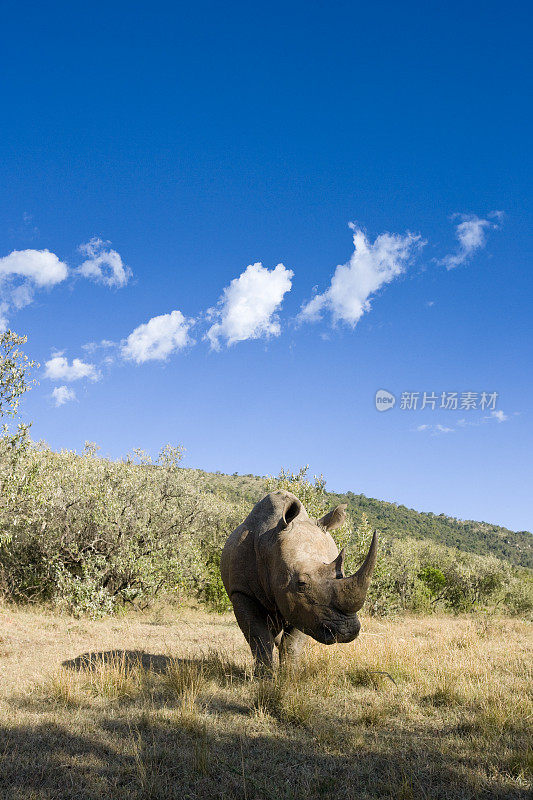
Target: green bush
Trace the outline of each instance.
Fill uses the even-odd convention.
[[[205,571],[197,588],[197,596],[211,609],[221,613],[232,609],[232,605],[223,584],[220,570],[221,548],[213,548],[210,553],[206,553]]]
[[[428,613],[436,610],[458,612],[489,608],[502,608],[513,614],[528,615],[533,609],[533,576],[529,570],[515,568],[493,556],[483,556],[464,552],[442,545],[409,537],[397,538],[387,533],[380,533],[379,555],[365,604],[366,613],[382,616],[408,611],[419,613]],[[305,505],[312,517],[319,518],[333,506],[321,475],[312,481],[307,477],[307,467],[296,473],[282,471],[277,478],[268,478],[267,490],[282,488],[293,492]],[[346,524],[332,533],[338,548],[345,547],[347,552],[345,564],[346,575],[356,570],[368,552],[373,532],[366,513],[362,512],[356,526],[349,515]]]
[[[96,446],[88,443],[82,455],[70,451],[54,452],[45,445],[31,442],[26,428],[0,439],[0,595],[17,602],[46,601],[69,613],[96,617],[132,604],[145,608],[160,593],[197,599],[219,612],[231,608],[220,577],[220,553],[227,536],[246,516],[254,499],[249,499],[247,479],[238,492],[233,485],[227,492],[223,482],[214,482],[208,473],[181,468],[182,448],[166,446],[155,463],[139,449],[119,462],[99,457]],[[463,553],[448,547],[385,534],[380,536],[379,556],[365,606],[366,614],[385,615],[408,611],[426,613],[433,610],[468,611],[496,606],[515,614],[529,614],[533,608],[531,574],[526,570],[518,571],[496,558]],[[260,485],[259,495],[275,488],[286,488],[298,496],[313,517],[318,518],[332,508],[322,476],[310,481],[305,468],[296,473],[284,472]],[[364,512],[355,526],[351,519],[333,533],[338,546],[347,548],[346,573],[355,571],[367,553],[373,531]]]
[[[446,585],[446,578],[442,571],[439,568],[432,565],[428,565],[421,570],[418,576],[427,589],[430,595],[434,599],[438,599],[442,594]]]
[[[181,448],[165,447],[154,465],[140,450],[118,463],[98,457],[95,446],[88,444],[82,456],[69,451],[55,453],[44,445],[31,443],[26,433],[15,446],[9,437],[0,438],[0,481],[6,488],[0,497],[1,542],[0,547],[0,594],[17,601],[46,600],[73,613],[106,613],[127,603],[145,605],[161,592],[200,597],[220,607],[222,603],[216,556],[228,534],[242,518],[242,510],[219,495],[200,487],[195,471],[180,468]]]

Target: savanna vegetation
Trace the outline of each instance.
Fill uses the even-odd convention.
[[[330,505],[346,503],[353,519],[359,520],[364,512],[372,527],[397,538],[412,538],[431,541],[478,555],[494,555],[517,566],[533,568],[533,537],[529,531],[516,532],[497,525],[469,520],[459,520],[444,514],[425,513],[410,509],[403,505],[375,499],[351,492],[341,493],[328,491]],[[211,486],[223,489],[225,494],[238,500],[244,497],[252,504],[264,486],[264,478],[252,475],[224,475],[220,473],[203,473]]]
[[[323,478],[309,479],[305,468],[294,474],[282,471],[275,479],[216,475],[181,467],[182,447],[166,445],[155,461],[139,449],[117,462],[100,456],[95,444],[87,443],[82,453],[53,451],[44,443],[31,441],[28,427],[21,424],[13,431],[6,427],[0,440],[0,597],[19,603],[47,603],[64,612],[97,617],[134,605],[144,609],[158,597],[199,600],[217,611],[230,608],[219,575],[220,550],[229,532],[245,517],[251,507],[265,492],[279,486],[291,490],[300,498],[312,516],[319,517],[344,497],[328,493]],[[532,571],[491,554],[483,555],[444,545],[433,538],[420,538],[420,526],[415,526],[411,535],[389,515],[378,528],[381,536],[380,555],[366,606],[367,612],[381,616],[406,611],[422,613],[492,609],[525,616],[533,609]],[[9,331],[0,339],[0,414],[15,416],[20,398],[31,385],[29,373],[33,365],[21,349],[25,339]],[[347,570],[354,569],[366,552],[376,517],[372,506],[360,510],[351,503],[348,522],[334,533],[338,544],[348,549]]]
[[[5,425],[0,442],[0,797],[7,800],[221,798],[249,800],[336,797],[340,800],[527,798],[533,769],[530,733],[533,716],[531,618],[533,606],[532,576],[518,538],[508,537],[514,557],[490,543],[499,533],[472,522],[465,544],[423,535],[425,520],[411,530],[407,521],[417,512],[353,495],[328,494],[323,478],[310,479],[305,469],[271,478],[220,475],[182,468],[182,447],[166,446],[155,461],[138,449],[117,462],[100,456],[96,446],[88,443],[82,453],[52,451],[45,443],[32,441],[27,425]],[[373,527],[380,529],[380,556],[362,616],[363,632],[354,643],[329,647],[311,643],[299,668],[262,680],[252,679],[250,651],[236,625],[219,576],[220,549],[227,536],[265,491],[281,486],[295,492],[312,515],[318,517],[338,502],[349,502],[349,521],[334,533],[339,547],[346,545],[349,571],[365,556]],[[8,331],[0,337],[0,414],[15,419],[20,398],[31,386],[31,363],[23,353],[24,339]],[[436,518],[436,530],[460,529],[464,523]]]
[[[33,443],[24,429],[13,437],[6,435],[0,441],[0,591],[5,599],[20,602],[46,602],[65,612],[96,616],[118,611],[131,603],[144,608],[159,596],[197,599],[220,611],[230,607],[219,577],[220,550],[228,534],[247,514],[251,505],[244,498],[228,497],[221,488],[214,487],[203,472],[180,467],[182,448],[166,446],[155,462],[139,450],[118,462],[99,457],[95,445],[87,444],[81,456],[73,452],[55,453],[43,443]],[[380,557],[367,603],[368,612],[380,615],[406,611],[427,613],[440,610],[459,611],[492,608],[523,615],[533,608],[531,572],[492,556],[479,556],[430,541],[381,533]],[[304,470],[264,480],[256,499],[274,486],[284,486],[298,495],[312,515],[321,516],[332,503],[320,478],[310,482]],[[349,569],[353,569],[368,549],[372,528],[364,512],[334,533],[338,544],[347,548]]]

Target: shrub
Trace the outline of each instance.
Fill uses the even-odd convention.
[[[21,336],[10,330],[7,330],[0,334],[0,417],[7,416],[14,417],[17,412],[21,397],[30,390],[34,382],[29,378],[32,368],[39,366],[24,354],[20,347],[27,342],[27,336]]]
[[[222,542],[239,520],[239,509],[220,496],[199,487],[194,470],[180,468],[181,448],[165,447],[154,465],[140,450],[118,463],[98,457],[95,445],[87,445],[81,457],[70,451],[54,453],[45,444],[33,444],[26,435],[15,448],[6,437],[0,440],[0,480],[10,488],[0,496],[0,515],[4,540],[0,547],[0,590],[6,597],[17,600],[48,600],[73,613],[104,613],[126,603],[146,604],[160,592],[196,594],[220,607],[224,601],[216,562]]]
[[[409,537],[398,538],[386,533],[380,535],[379,555],[365,604],[366,613],[381,616],[407,611],[423,613],[439,610],[458,612],[501,606],[516,614],[529,614],[533,609],[533,577],[527,569],[519,570],[493,556],[469,554],[446,546]],[[305,505],[312,517],[319,518],[332,507],[322,475],[309,480],[306,467],[295,473],[282,470],[278,478],[268,478],[267,490],[282,488],[293,492]],[[357,526],[348,515],[347,523],[332,533],[338,548],[346,547],[345,572],[349,575],[356,570],[368,552],[373,532],[366,513],[362,512]]]
[[[231,607],[220,577],[220,554],[225,540],[264,492],[281,488],[293,492],[316,520],[332,507],[323,475],[309,480],[307,466],[294,473],[282,470],[276,478],[231,477],[180,468],[183,447],[166,445],[155,462],[140,449],[118,462],[100,457],[95,444],[87,443],[81,456],[72,451],[54,452],[43,443],[32,443],[27,426],[21,424],[13,431],[4,426],[0,441],[0,595],[15,601],[48,601],[71,614],[98,617],[131,603],[144,606],[160,593],[193,596],[220,612]],[[385,532],[380,538],[379,556],[365,606],[367,613],[383,615],[405,610],[426,612],[436,608],[458,612],[499,605],[514,614],[529,615],[533,609],[533,576],[527,569],[518,570],[492,556],[475,556],[447,547]],[[8,330],[0,335],[0,416],[15,417],[21,397],[31,388],[30,370],[36,365],[19,349],[27,339]],[[350,517],[333,535],[339,548],[347,548],[346,573],[353,573],[367,554],[373,531],[364,510],[356,526]],[[368,510],[376,502],[358,495]]]
[[[223,483],[214,483],[207,473],[181,468],[182,447],[165,446],[155,462],[138,449],[119,462],[100,457],[96,445],[88,443],[80,456],[71,451],[54,452],[43,443],[33,443],[24,427],[15,434],[0,437],[0,594],[13,601],[47,601],[70,614],[97,617],[133,603],[143,608],[161,593],[196,598],[219,612],[231,608],[220,577],[220,552],[228,535],[245,517],[252,501],[244,492],[225,491]],[[425,612],[437,609],[456,611],[499,606],[518,614],[530,613],[533,607],[531,574],[526,570],[517,571],[493,557],[474,556],[439,545],[382,534],[377,563],[365,606],[366,614],[385,615],[404,611]],[[260,485],[261,492],[284,487],[298,496],[313,517],[319,518],[331,508],[322,476],[310,481],[305,468],[296,473],[284,472]],[[333,533],[338,547],[347,547],[346,572],[355,572],[368,550],[373,530],[363,512],[357,526],[351,519]]]

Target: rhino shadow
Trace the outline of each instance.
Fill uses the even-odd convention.
[[[173,663],[178,663],[184,659],[174,659],[165,655],[148,653],[142,650],[113,649],[105,651],[90,651],[79,655],[74,658],[63,661],[61,666],[69,670],[78,671],[90,670],[103,665],[123,665],[129,668],[139,668],[163,675]]]
[[[208,675],[212,675],[219,678],[230,677],[232,682],[244,682],[250,679],[250,672],[243,666],[230,662],[226,665],[217,661],[216,656],[207,656],[194,658],[172,657],[162,654],[149,653],[142,650],[113,649],[105,651],[90,651],[79,655],[74,658],[63,661],[61,666],[66,669],[80,672],[104,665],[121,666],[128,668],[138,668],[158,674],[165,674],[170,667],[181,666],[195,667]]]

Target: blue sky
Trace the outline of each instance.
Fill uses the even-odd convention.
[[[5,324],[29,336],[28,352],[41,363],[38,386],[24,402],[24,417],[33,420],[32,434],[58,448],[82,449],[85,439],[98,442],[104,454],[117,457],[139,445],[154,454],[168,441],[187,447],[186,465],[230,472],[267,474],[309,463],[311,472],[325,474],[330,489],[358,492],[425,510],[500,523],[515,529],[531,529],[532,439],[531,303],[533,291],[527,233],[531,225],[528,33],[532,15],[525,3],[378,3],[228,3],[35,3],[6,5],[1,32],[0,311]],[[497,392],[495,408],[439,409],[441,392],[471,393]],[[398,398],[393,409],[379,414],[373,398],[383,388]],[[418,409],[401,408],[402,392],[420,392]],[[420,408],[423,391],[438,395],[437,408]]]

